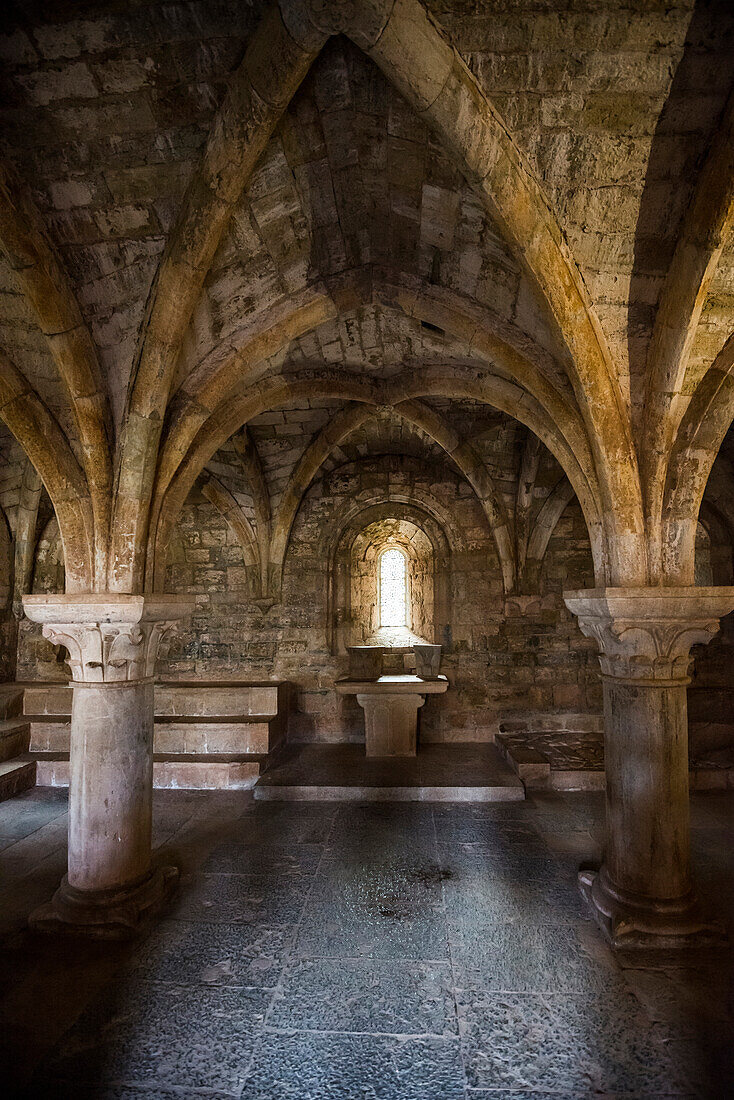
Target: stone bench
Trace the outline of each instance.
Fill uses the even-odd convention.
[[[155,685],[154,766],[154,786],[166,788],[211,789],[239,789],[253,786],[267,758],[284,739],[286,730],[288,684],[281,681],[263,682],[160,682]],[[24,683],[16,686],[23,691],[23,716],[30,729],[29,757],[36,762],[38,785],[68,786],[70,726],[72,690],[67,684],[45,683]]]

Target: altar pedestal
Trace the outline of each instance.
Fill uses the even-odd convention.
[[[365,712],[365,734],[366,756],[371,757],[398,756],[416,756],[418,709],[424,704],[426,695],[442,693],[448,689],[448,681],[444,675],[429,681],[413,675],[384,675],[373,681],[339,680],[336,684],[337,693],[356,695],[358,703]]]

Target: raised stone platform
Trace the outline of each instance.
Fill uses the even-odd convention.
[[[366,758],[363,744],[307,744],[286,746],[256,783],[253,796],[260,800],[297,801],[404,801],[483,802],[524,800],[525,794],[523,784],[502,759],[495,744],[420,744],[416,757],[385,758]]]

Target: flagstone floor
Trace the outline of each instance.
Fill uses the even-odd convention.
[[[178,860],[183,876],[177,898],[145,936],[129,945],[30,934],[24,923],[31,908],[49,897],[65,867],[66,792],[38,788],[0,806],[0,927],[1,1037],[6,1096],[123,1099],[241,1097],[245,1100],[435,1100],[681,1096],[723,1098],[732,1087],[732,955],[728,950],[615,958],[584,914],[574,880],[579,863],[599,858],[604,799],[598,794],[535,795],[522,803],[464,804],[258,803],[244,793],[155,791],[156,858]],[[734,792],[693,795],[693,842],[697,875],[708,902],[732,924],[734,901]]]

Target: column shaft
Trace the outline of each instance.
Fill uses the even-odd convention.
[[[68,883],[77,890],[104,891],[140,883],[150,871],[151,853],[153,737],[153,684],[150,680],[117,684],[74,684],[71,731]]]
[[[192,601],[186,597],[134,596],[107,593],[66,596],[26,596],[23,603],[30,619],[43,623],[44,636],[68,648],[73,690],[70,754],[69,829],[68,873],[50,903],[30,916],[36,929],[82,931],[107,938],[129,935],[145,915],[161,904],[177,882],[177,868],[151,866],[154,699],[153,675],[159,642],[179,618],[192,611]]]
[[[605,677],[604,688],[605,727],[605,762],[607,781],[607,839],[605,859],[609,885],[629,898],[681,899],[690,894],[688,762],[686,687],[685,682],[662,686],[648,686]]]

